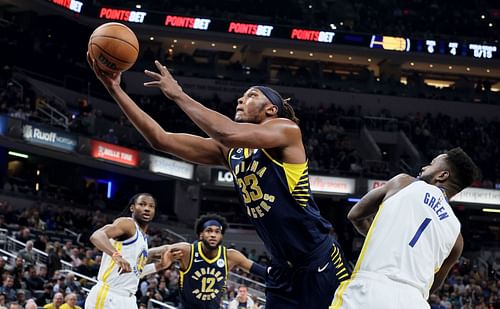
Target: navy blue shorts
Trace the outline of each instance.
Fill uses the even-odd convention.
[[[346,262],[342,250],[335,242],[332,248],[328,255],[312,264],[301,268],[293,268],[286,265],[271,265],[271,269],[266,282],[266,309],[298,308],[301,309],[326,309],[330,306],[337,288],[341,282],[350,278],[350,270]]]

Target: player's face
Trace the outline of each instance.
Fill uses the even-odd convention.
[[[445,159],[446,159],[447,154],[442,154],[434,158],[429,165],[422,167],[421,172],[420,170],[419,178],[430,184],[434,184],[438,181],[437,180],[436,178],[442,174],[444,172],[448,172],[448,170]]]
[[[156,205],[154,199],[150,196],[144,195],[140,195],[137,199],[134,205],[131,206],[131,211],[132,209],[134,219],[138,222],[145,223],[150,222],[153,218],[155,214]]]
[[[236,113],[234,119],[237,122],[257,123],[261,123],[266,117],[265,108],[271,104],[265,95],[259,90],[255,88],[251,88],[246,91],[242,97],[238,99],[238,103],[236,109]]]
[[[218,226],[212,225],[214,226],[208,226],[200,235],[200,239],[206,247],[207,247],[211,250],[215,249],[219,246],[222,241],[222,231],[220,227]]]

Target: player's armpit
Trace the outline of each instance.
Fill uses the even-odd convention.
[[[459,234],[454,246],[451,251],[449,256],[447,257],[434,277],[434,281],[430,290],[430,294],[431,294],[442,286],[448,274],[451,269],[455,264],[459,258],[462,252],[464,243],[463,242],[463,238],[461,234]]]

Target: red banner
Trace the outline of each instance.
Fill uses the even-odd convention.
[[[92,140],[90,141],[91,147],[91,156],[95,158],[102,159],[127,165],[136,167],[139,163],[139,155],[138,151],[108,143]]]

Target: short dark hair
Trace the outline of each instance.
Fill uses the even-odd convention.
[[[202,233],[204,229],[203,227],[204,223],[210,220],[217,220],[222,226],[222,234],[224,234],[227,229],[227,222],[225,218],[219,215],[215,214],[208,214],[200,216],[196,221],[195,224],[195,231],[197,236],[198,236]]]
[[[450,182],[457,190],[459,192],[472,184],[474,180],[480,176],[479,168],[477,166],[467,153],[460,147],[456,147],[446,152],[446,161],[449,165],[450,169]]]

